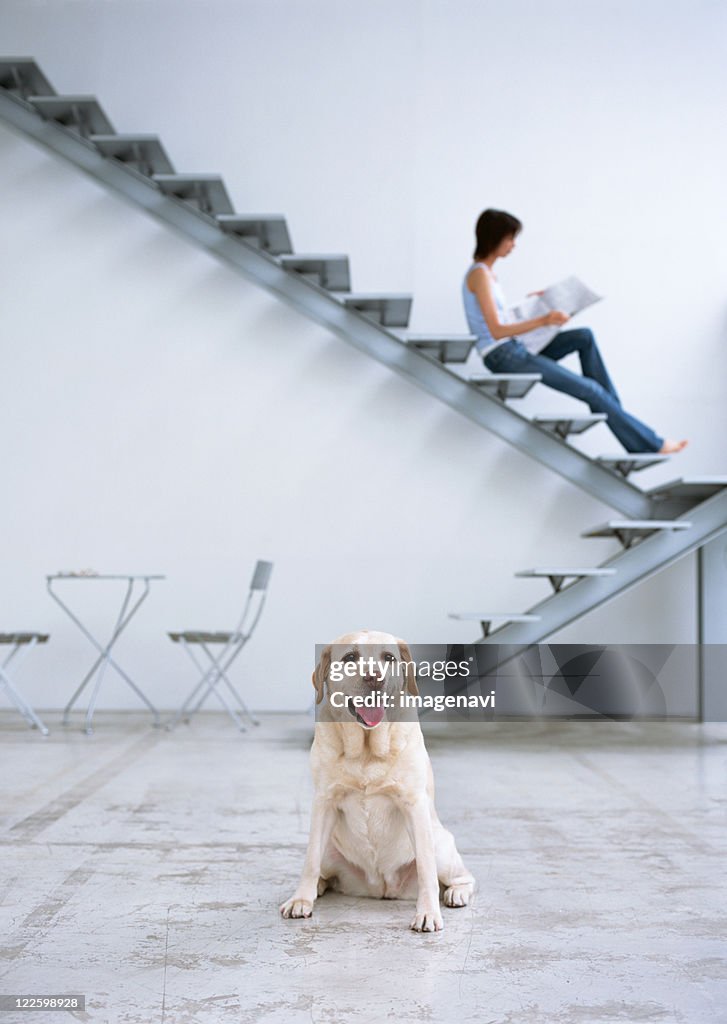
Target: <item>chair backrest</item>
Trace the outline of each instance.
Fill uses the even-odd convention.
[[[273,563],[268,561],[258,560],[255,567],[250,586],[250,591],[266,591],[273,568]]]
[[[245,641],[250,638],[260,617],[265,603],[266,593],[274,563],[262,560],[258,560],[255,566],[246,602],[239,622],[235,630],[236,634],[245,634]]]

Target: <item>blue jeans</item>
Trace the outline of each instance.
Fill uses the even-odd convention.
[[[579,328],[560,332],[538,355],[531,354],[520,341],[513,339],[503,343],[484,357],[484,363],[493,373],[540,373],[544,384],[586,402],[592,411],[606,413],[608,427],[628,452],[646,453],[659,451],[664,442],[651,428],[623,410],[619,397],[606,369],[592,332],[589,328]],[[558,361],[572,352],[578,352],[583,376],[557,365]]]

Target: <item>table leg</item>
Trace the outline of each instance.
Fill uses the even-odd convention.
[[[150,588],[149,579],[144,580],[144,591],[127,612],[134,587],[135,578],[129,577],[126,592],[116,624],[105,647],[95,638],[68,606],[53,590],[51,578],[47,582],[47,588],[51,596],[60,606],[97,650],[99,655],[64,709],[63,724],[68,724],[69,715],[73,705],[94,674],[99,671],[86,714],[86,724],[85,731],[90,734],[92,730],[92,719],[99,690],[107,665],[111,665],[122,677],[153,713],[155,727],[160,725],[159,713],[146,696],[111,656],[110,652],[120,636],[149,594]]]

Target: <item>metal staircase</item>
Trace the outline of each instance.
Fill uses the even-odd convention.
[[[690,553],[708,546],[727,531],[727,477],[674,481],[651,492],[652,499],[661,494],[663,502],[671,501],[681,509],[688,495],[692,496],[687,519],[683,513],[677,518],[658,520],[613,520],[582,533],[584,538],[616,538],[622,545],[622,550],[595,568],[549,567],[519,571],[517,577],[543,577],[550,580],[553,592],[531,608],[523,619],[499,617],[499,628],[493,631],[484,627],[493,614],[468,613],[483,623],[484,641],[512,645],[524,645],[538,643],[553,635],[584,615],[616,597]],[[462,617],[457,613],[450,613],[453,618]]]
[[[596,569],[550,568],[525,571],[550,578],[555,592],[525,614],[455,613],[455,617],[481,621],[485,635],[481,642],[531,643],[544,638],[690,552],[700,551],[700,640],[704,643],[727,641],[727,561],[722,568],[722,536],[727,530],[727,477],[682,481],[645,492],[629,480],[631,473],[665,461],[665,456],[620,454],[593,459],[569,444],[567,438],[601,422],[603,415],[527,417],[506,403],[525,394],[541,379],[536,375],[475,374],[466,379],[455,367],[467,360],[474,338],[460,335],[407,335],[412,296],[352,293],[348,256],[341,254],[295,254],[285,218],[279,214],[238,214],[219,175],[177,173],[160,140],[154,135],[118,134],[95,96],[58,95],[33,58],[0,58],[0,119],[113,189],[276,296],[457,411],[570,481],[626,518],[611,521],[586,535],[618,537],[626,549]]]
[[[223,181],[218,175],[177,173],[160,140],[154,135],[118,134],[95,96],[59,96],[32,58],[0,58],[0,119],[74,164],[241,272],[251,280],[475,422],[537,460],[624,515],[647,518],[654,513],[649,500],[631,481],[567,444],[560,432],[530,419],[505,404],[505,399],[524,395],[538,377],[478,374],[467,380],[452,367],[466,360],[473,341],[469,336],[406,336],[412,299],[410,295],[362,295],[351,292],[348,258],[344,255],[294,253],[285,219],[281,214],[236,214]]]

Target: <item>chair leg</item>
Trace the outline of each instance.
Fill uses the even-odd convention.
[[[186,642],[182,641],[184,648],[200,673],[201,678],[189,695],[180,709],[167,724],[166,729],[171,730],[183,719],[189,720],[201,707],[209,695],[214,692],[221,704],[233,720],[240,732],[247,732],[246,727],[234,709],[217,689],[217,685],[223,675],[216,660],[205,644],[201,646],[211,661],[210,667],[205,669]],[[190,706],[196,698],[196,703],[190,710]]]
[[[203,649],[212,663],[216,666],[219,678],[223,679],[243,713],[250,723],[255,726],[261,724],[250,712],[242,698],[229,679],[227,673],[231,665],[243,648],[247,638],[240,643],[235,645],[231,650],[225,649],[216,659],[206,644],[202,644]]]
[[[238,650],[237,648],[223,666],[223,660],[226,649],[226,647],[216,658],[206,644],[200,644],[203,650],[207,656],[210,662],[210,666],[207,670],[206,677],[207,684],[206,688],[199,698],[191,713],[193,714],[199,711],[221,678],[226,679],[225,675],[225,671],[234,658]],[[235,692],[228,680],[226,680],[229,686],[237,698],[239,703],[241,703],[239,696]]]
[[[218,699],[241,732],[246,732],[247,730],[234,708],[229,704],[217,687],[218,680],[212,684],[212,690]]]
[[[199,711],[214,687],[239,652],[243,644],[235,644],[233,650],[232,654],[225,662],[225,656],[229,649],[229,644],[224,647],[217,656],[214,655],[207,644],[202,643],[201,647],[209,660],[210,666],[207,670],[208,680],[208,684],[207,688],[201,696],[195,706],[193,713]]]
[[[183,719],[189,722],[188,707],[198,692],[204,685],[207,680],[204,679],[197,683],[183,704],[170,720],[166,724],[166,728],[170,730],[176,727]]]
[[[252,725],[258,726],[260,723],[251,713],[242,699],[239,693],[232,684],[227,676],[221,672],[221,676],[236,700],[242,712]]]
[[[180,721],[184,720],[188,722],[190,718],[201,707],[201,702],[196,705],[192,710],[188,712],[189,706],[195,698],[199,691],[203,690],[204,697],[206,697],[208,690],[204,688],[207,687],[209,682],[210,670],[205,668],[200,663],[194,654],[190,646],[182,639],[182,646],[201,675],[201,677],[190,693],[185,701],[176,713],[166,724],[167,730],[171,730],[177,726]]]
[[[15,707],[28,724],[34,727],[35,724],[31,716],[29,706],[23,701],[18,692],[12,685],[7,677],[3,677],[0,681],[10,701]]]
[[[49,730],[33,709],[21,696],[5,672],[0,667],[0,682],[4,687],[10,698],[22,716],[31,727],[36,727],[45,736],[49,735]]]
[[[202,707],[219,679],[219,674],[211,669],[209,669],[205,680],[206,686],[190,714],[196,714]]]
[[[200,710],[209,696],[213,692],[241,732],[247,731],[243,722],[235,709],[224,697],[219,686],[221,680],[225,684],[242,714],[253,726],[261,724],[251,713],[226,674],[230,666],[242,649],[248,638],[247,633],[240,643],[226,644],[216,657],[205,642],[199,645],[209,660],[209,666],[205,667],[195,655],[190,644],[181,639],[182,645],[195,666],[200,673],[201,677],[179,710],[165,725],[168,730],[174,729],[181,720],[188,720]]]

